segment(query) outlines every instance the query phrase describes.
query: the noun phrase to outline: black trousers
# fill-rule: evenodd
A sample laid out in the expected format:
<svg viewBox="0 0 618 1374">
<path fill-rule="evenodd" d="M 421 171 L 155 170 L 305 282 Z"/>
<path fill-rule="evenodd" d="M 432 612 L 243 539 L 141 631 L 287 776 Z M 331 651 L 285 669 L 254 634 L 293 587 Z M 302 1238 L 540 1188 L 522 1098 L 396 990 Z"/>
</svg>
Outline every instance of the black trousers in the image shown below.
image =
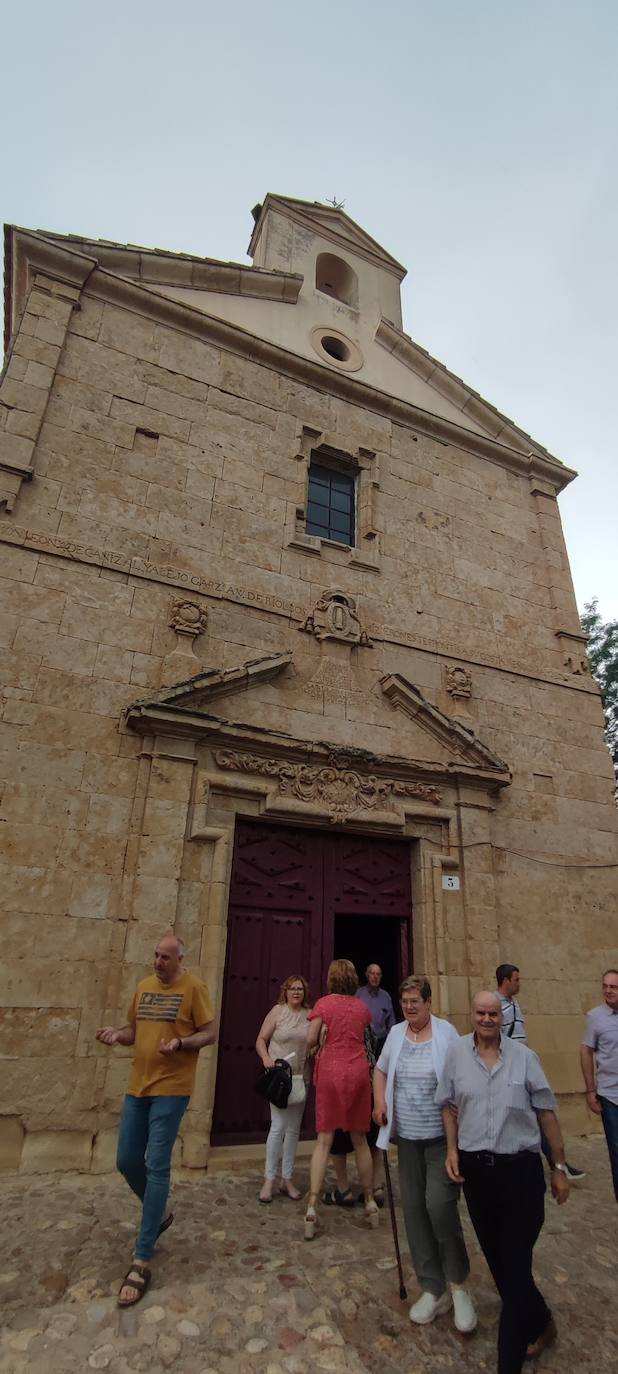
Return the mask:
<svg viewBox="0 0 618 1374">
<path fill-rule="evenodd" d="M 548 1323 L 551 1314 L 533 1279 L 532 1272 L 533 1249 L 544 1222 L 545 1179 L 540 1153 L 524 1152 L 514 1156 L 475 1154 L 459 1151 L 460 1170 L 464 1178 L 464 1193 L 473 1226 L 502 1301 L 498 1340 L 498 1374 L 520 1374 L 524 1363 L 527 1345 L 536 1340 Z"/>
</svg>

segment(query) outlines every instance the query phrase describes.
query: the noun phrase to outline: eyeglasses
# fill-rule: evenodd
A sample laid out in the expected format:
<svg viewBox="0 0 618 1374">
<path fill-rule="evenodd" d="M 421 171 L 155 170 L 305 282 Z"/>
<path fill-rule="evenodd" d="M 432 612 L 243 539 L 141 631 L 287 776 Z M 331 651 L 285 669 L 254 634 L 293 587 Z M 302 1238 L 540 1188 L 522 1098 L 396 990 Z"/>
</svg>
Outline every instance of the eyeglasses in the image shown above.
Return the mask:
<svg viewBox="0 0 618 1374">
<path fill-rule="evenodd" d="M 288 992 L 300 993 L 304 993 L 304 988 L 301 986 L 292 986 L 288 988 Z"/>
</svg>

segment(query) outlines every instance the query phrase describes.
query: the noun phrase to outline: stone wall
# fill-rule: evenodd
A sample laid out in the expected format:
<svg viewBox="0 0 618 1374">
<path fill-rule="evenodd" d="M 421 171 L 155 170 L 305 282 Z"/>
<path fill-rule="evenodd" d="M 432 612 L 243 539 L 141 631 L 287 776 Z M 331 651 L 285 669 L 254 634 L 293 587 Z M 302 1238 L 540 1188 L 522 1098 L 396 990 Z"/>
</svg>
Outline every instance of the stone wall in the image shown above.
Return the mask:
<svg viewBox="0 0 618 1374">
<path fill-rule="evenodd" d="M 202 969 L 220 1003 L 228 869 L 218 874 L 218 935 L 210 929 L 214 848 L 187 839 L 198 755 L 181 743 L 162 752 L 128 728 L 122 714 L 131 704 L 204 669 L 232 669 L 259 655 L 292 653 L 292 666 L 281 680 L 211 708 L 222 720 L 388 755 L 448 761 L 442 744 L 430 751 L 416 724 L 389 705 L 378 685 L 387 674 L 401 674 L 441 713 L 464 724 L 512 770 L 513 782 L 487 807 L 460 799 L 448 843 L 466 881 L 445 933 L 452 1013 L 463 1027 L 469 992 L 490 979 L 497 956 L 520 963 L 530 1035 L 571 1107 L 568 1124 L 586 1129 L 576 1059 L 583 1010 L 597 999 L 598 974 L 616 955 L 616 817 L 598 694 L 576 654 L 579 628 L 555 496 L 548 480 L 446 441 L 388 414 L 333 393 L 325 369 L 313 366 L 314 385 L 254 358 L 166 323 L 145 302 L 143 314 L 107 301 L 102 285 L 87 293 L 40 275 L 32 285 L 0 390 L 5 459 L 15 456 L 7 509 L 0 512 L 2 703 L 0 734 L 1 897 L 6 952 L 1 977 L 0 1166 L 27 1170 L 109 1168 L 127 1057 L 94 1044 L 96 1026 L 123 1018 L 133 985 L 149 965 L 153 940 L 170 923 L 189 939 L 188 963 Z M 312 442 L 331 444 L 367 469 L 364 533 L 356 553 L 303 538 L 306 462 Z M 325 646 L 302 626 L 328 586 L 349 594 L 371 645 Z M 185 1164 L 204 1164 L 208 1150 L 199 1128 L 212 1098 L 216 1051 L 207 1052 L 200 1072 L 199 1115 L 185 1132 Z"/>
</svg>

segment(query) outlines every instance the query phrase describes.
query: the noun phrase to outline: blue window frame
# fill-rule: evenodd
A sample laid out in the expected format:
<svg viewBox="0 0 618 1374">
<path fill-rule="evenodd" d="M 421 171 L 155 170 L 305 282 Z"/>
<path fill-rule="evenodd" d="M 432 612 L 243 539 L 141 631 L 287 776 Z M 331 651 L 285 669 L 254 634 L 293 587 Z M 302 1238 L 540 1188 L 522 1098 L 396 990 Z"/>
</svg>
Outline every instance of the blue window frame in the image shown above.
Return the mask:
<svg viewBox="0 0 618 1374">
<path fill-rule="evenodd" d="M 309 468 L 308 498 L 306 517 L 306 533 L 354 547 L 355 539 L 355 478 L 337 470 L 312 461 Z"/>
</svg>

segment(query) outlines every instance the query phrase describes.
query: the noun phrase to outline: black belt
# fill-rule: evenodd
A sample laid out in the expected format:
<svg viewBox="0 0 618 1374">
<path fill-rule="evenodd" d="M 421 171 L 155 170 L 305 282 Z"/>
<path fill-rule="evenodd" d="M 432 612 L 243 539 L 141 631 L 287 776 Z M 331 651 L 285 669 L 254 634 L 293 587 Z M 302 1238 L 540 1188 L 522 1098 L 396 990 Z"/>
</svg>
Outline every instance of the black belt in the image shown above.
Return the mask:
<svg viewBox="0 0 618 1374">
<path fill-rule="evenodd" d="M 460 1157 L 471 1159 L 486 1167 L 494 1167 L 498 1164 L 505 1163 L 511 1163 L 533 1155 L 538 1152 L 526 1150 L 510 1154 L 504 1153 L 496 1153 L 488 1151 L 467 1151 L 459 1150 Z"/>
</svg>

